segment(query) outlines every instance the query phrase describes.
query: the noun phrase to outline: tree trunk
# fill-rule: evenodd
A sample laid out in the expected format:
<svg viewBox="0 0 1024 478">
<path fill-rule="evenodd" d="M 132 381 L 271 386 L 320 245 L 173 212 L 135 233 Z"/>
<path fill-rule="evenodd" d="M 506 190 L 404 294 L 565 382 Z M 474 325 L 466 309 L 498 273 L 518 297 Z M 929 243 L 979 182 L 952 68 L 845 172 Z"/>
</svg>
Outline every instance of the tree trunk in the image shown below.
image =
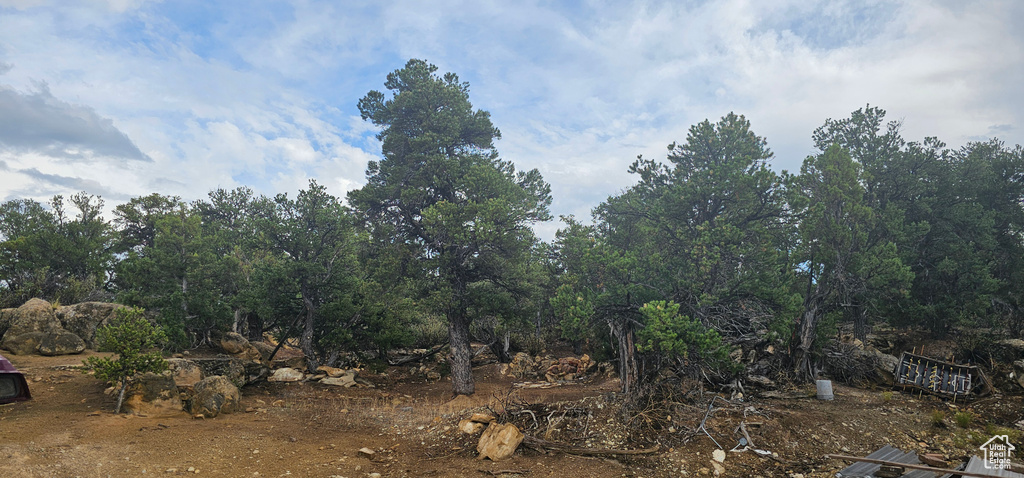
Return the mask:
<svg viewBox="0 0 1024 478">
<path fill-rule="evenodd" d="M 314 331 L 315 323 L 314 319 L 316 310 L 315 305 L 311 299 L 306 286 L 303 284 L 300 289 L 302 294 L 302 299 L 304 304 L 305 312 L 302 331 L 300 337 L 300 347 L 306 357 L 307 367 L 310 372 L 314 372 L 320 364 L 316 356 L 314 346 Z"/>
<path fill-rule="evenodd" d="M 609 319 L 608 323 L 611 329 L 613 335 L 617 340 L 619 356 L 619 371 L 622 393 L 629 395 L 634 390 L 638 375 L 638 370 L 635 353 L 635 334 L 628 320 L 621 323 L 616 323 L 613 319 Z"/>
<path fill-rule="evenodd" d="M 472 395 L 475 391 L 475 386 L 472 374 L 471 360 L 473 354 L 470 340 L 469 319 L 464 312 L 458 311 L 449 314 L 449 338 L 451 350 L 451 375 L 454 395 Z"/>
<path fill-rule="evenodd" d="M 854 324 L 854 337 L 866 343 L 867 327 L 867 308 L 858 303 L 859 304 L 854 305 Z"/>
<path fill-rule="evenodd" d="M 794 356 L 795 372 L 800 379 L 808 381 L 815 379 L 816 374 L 814 369 L 812 353 L 814 341 L 816 337 L 816 327 L 821 317 L 824 298 L 821 284 L 819 282 L 805 300 L 804 311 L 801 315 L 798 332 L 798 344 Z"/>
<path fill-rule="evenodd" d="M 246 313 L 247 330 L 248 332 L 247 337 L 251 342 L 263 340 L 263 325 L 262 320 L 256 312 L 250 311 Z"/>
<path fill-rule="evenodd" d="M 127 387 L 128 383 L 128 379 L 122 379 L 117 402 L 115 410 L 115 414 L 119 414 L 121 410 Z"/>
<path fill-rule="evenodd" d="M 509 353 L 510 347 L 510 331 L 505 331 L 501 338 L 497 338 L 488 346 L 495 355 L 500 363 L 511 363 L 512 359 Z"/>
</svg>

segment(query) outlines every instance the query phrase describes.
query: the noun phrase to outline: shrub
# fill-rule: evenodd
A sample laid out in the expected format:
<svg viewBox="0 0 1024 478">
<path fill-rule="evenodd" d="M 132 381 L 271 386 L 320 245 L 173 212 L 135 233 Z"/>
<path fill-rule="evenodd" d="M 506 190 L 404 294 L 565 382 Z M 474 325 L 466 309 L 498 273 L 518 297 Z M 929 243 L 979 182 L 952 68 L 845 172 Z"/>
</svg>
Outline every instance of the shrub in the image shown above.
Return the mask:
<svg viewBox="0 0 1024 478">
<path fill-rule="evenodd" d="M 151 351 L 166 342 L 167 338 L 162 329 L 154 325 L 144 317 L 142 309 L 136 308 L 122 308 L 117 310 L 115 319 L 108 325 L 97 330 L 97 340 L 101 350 L 117 353 L 117 358 L 105 357 L 90 357 L 83 362 L 86 370 L 92 370 L 97 378 L 114 383 L 121 382 L 115 414 L 120 412 L 127 386 L 136 375 L 147 372 L 159 373 L 166 369 L 167 365 L 158 351 Z"/>
<path fill-rule="evenodd" d="M 973 414 L 967 411 L 959 411 L 954 416 L 954 420 L 957 425 L 961 428 L 967 428 L 971 423 L 973 418 Z"/>
<path fill-rule="evenodd" d="M 944 421 L 945 419 L 945 412 L 940 410 L 936 410 L 931 413 L 930 418 L 931 422 L 933 426 L 940 427 L 945 425 Z"/>
<path fill-rule="evenodd" d="M 881 393 L 881 395 L 883 402 L 887 403 L 891 401 L 894 395 L 892 391 L 885 391 Z"/>
</svg>

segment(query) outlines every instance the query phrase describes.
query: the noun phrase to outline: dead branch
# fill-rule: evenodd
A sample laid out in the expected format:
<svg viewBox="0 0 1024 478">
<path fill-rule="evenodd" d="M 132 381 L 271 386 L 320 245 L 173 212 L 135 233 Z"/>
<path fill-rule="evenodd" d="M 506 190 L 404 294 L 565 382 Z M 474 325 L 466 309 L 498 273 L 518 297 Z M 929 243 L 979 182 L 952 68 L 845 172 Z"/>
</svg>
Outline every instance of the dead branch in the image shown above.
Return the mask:
<svg viewBox="0 0 1024 478">
<path fill-rule="evenodd" d="M 388 359 L 388 364 L 391 366 L 398 366 L 413 362 L 421 361 L 436 354 L 449 344 L 446 342 L 422 354 L 416 354 L 407 356 L 393 360 Z"/>
<path fill-rule="evenodd" d="M 660 444 L 648 449 L 624 450 L 601 448 L 590 448 L 578 447 L 562 443 L 554 442 L 549 441 L 527 435 L 524 438 L 522 443 L 530 448 L 548 451 L 555 451 L 573 455 L 584 456 L 623 456 L 644 455 L 656 453 L 660 450 Z"/>
<path fill-rule="evenodd" d="M 530 470 L 505 470 L 491 471 L 482 469 L 478 469 L 479 472 L 493 476 L 496 476 L 508 474 L 526 474 L 530 473 Z"/>
</svg>

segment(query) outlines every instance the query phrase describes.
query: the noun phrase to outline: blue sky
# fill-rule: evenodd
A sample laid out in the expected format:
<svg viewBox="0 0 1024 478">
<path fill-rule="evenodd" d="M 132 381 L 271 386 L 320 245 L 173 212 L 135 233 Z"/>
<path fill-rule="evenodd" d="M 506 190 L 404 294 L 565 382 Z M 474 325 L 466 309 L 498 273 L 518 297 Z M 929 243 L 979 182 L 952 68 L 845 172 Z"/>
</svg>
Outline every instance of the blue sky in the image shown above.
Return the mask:
<svg viewBox="0 0 1024 478">
<path fill-rule="evenodd" d="M 289 2 L 99 0 L 70 2 L 54 0 L 0 0 L 0 200 L 27 198 L 41 200 L 82 190 L 102 196 L 110 206 L 153 191 L 198 200 L 213 188 L 247 185 L 262 193 L 296 192 L 312 177 L 339 196 L 363 183 L 366 162 L 381 154 L 371 126 L 359 119 L 355 104 L 370 89 L 382 89 L 385 76 L 411 58 L 423 58 L 469 82 L 475 107 L 488 110 L 503 135 L 497 149 L 521 168 L 538 168 L 553 187 L 553 213 L 588 218 L 591 207 L 634 183 L 626 168 L 639 155 L 663 159 L 668 143 L 685 140 L 688 127 L 704 119 L 715 120 L 731 111 L 745 115 L 775 153 L 773 168 L 795 170 L 812 150 L 811 132 L 827 118 L 841 118 L 868 103 L 885 108 L 911 141 L 935 135 L 953 147 L 996 136 L 1012 145 L 1024 142 L 1024 2 L 1009 0 L 919 1 L 776 1 L 558 2 L 438 1 L 340 2 L 312 0 Z M 557 222 L 537 227 L 542 237 L 551 238 Z"/>
</svg>

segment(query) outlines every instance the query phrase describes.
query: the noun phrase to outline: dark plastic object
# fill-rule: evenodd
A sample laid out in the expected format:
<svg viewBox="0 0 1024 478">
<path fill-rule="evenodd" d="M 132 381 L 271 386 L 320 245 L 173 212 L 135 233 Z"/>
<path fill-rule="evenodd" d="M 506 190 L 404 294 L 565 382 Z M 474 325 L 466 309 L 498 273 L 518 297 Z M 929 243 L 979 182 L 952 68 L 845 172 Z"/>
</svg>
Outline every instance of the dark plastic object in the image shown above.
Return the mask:
<svg viewBox="0 0 1024 478">
<path fill-rule="evenodd" d="M 18 371 L 9 360 L 0 355 L 0 404 L 12 403 L 13 402 L 30 400 L 31 398 L 27 382 L 23 374 Z"/>
</svg>

